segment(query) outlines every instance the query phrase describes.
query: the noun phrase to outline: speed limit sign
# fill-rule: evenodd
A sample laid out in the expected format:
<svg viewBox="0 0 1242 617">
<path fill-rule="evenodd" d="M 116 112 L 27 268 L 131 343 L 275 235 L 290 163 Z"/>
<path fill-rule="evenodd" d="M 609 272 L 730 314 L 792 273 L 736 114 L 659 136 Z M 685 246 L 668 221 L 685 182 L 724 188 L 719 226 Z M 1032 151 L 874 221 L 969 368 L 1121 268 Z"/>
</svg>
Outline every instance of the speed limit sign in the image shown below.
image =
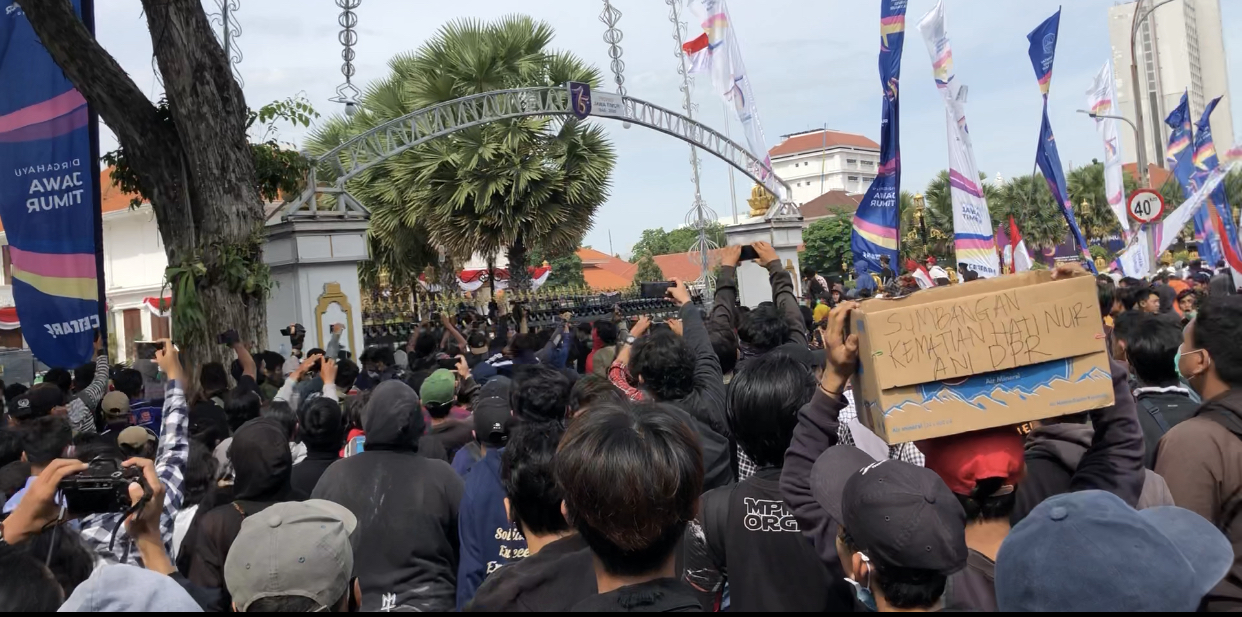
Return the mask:
<svg viewBox="0 0 1242 617">
<path fill-rule="evenodd" d="M 1140 223 L 1150 223 L 1159 219 L 1163 213 L 1165 206 L 1164 198 L 1156 191 L 1149 189 L 1139 189 L 1129 196 L 1128 209 L 1130 218 Z"/>
</svg>

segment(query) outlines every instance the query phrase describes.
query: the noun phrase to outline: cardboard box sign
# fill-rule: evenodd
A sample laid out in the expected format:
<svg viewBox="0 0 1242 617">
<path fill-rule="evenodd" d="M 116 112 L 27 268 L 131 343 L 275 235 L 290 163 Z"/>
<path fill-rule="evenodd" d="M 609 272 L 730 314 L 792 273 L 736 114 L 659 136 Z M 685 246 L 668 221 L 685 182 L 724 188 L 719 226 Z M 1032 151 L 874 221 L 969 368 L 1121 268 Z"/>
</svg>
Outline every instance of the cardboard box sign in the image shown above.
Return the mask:
<svg viewBox="0 0 1242 617">
<path fill-rule="evenodd" d="M 865 301 L 852 315 L 851 328 L 860 338 L 860 367 L 854 382 L 854 397 L 861 421 L 889 444 L 919 440 L 1062 416 L 1113 404 L 1112 379 L 1094 277 L 1082 275 L 1053 282 L 1050 272 L 1029 272 L 917 292 L 902 299 Z"/>
</svg>

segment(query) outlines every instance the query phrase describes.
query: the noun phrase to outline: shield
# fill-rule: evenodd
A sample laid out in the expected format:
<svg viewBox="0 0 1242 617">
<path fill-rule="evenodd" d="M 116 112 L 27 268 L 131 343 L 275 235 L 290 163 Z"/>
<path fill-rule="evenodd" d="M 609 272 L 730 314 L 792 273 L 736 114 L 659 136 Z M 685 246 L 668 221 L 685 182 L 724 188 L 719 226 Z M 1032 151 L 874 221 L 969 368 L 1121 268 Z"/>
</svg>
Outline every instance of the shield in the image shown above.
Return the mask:
<svg viewBox="0 0 1242 617">
<path fill-rule="evenodd" d="M 574 115 L 580 120 L 584 120 L 591 114 L 592 110 L 591 88 L 589 84 L 578 82 L 570 82 L 568 85 L 571 109 Z"/>
</svg>

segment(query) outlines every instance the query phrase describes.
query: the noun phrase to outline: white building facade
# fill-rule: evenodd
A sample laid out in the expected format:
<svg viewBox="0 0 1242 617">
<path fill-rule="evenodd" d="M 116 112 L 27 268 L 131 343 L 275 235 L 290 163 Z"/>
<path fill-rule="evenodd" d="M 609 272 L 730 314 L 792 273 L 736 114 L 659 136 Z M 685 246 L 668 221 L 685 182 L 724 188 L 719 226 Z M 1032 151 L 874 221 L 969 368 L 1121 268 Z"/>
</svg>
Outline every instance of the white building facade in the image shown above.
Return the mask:
<svg viewBox="0 0 1242 617">
<path fill-rule="evenodd" d="M 1109 8 L 1109 27 L 1118 97 L 1118 113 L 1133 122 L 1141 109 L 1147 136 L 1147 154 L 1149 162 L 1162 165 L 1171 130 L 1163 121 L 1178 105 L 1182 94 L 1188 91 L 1193 123 L 1198 121 L 1208 101 L 1219 96 L 1225 97 L 1212 115 L 1211 122 L 1217 151 L 1223 151 L 1234 143 L 1234 132 L 1224 39 L 1221 18 L 1220 0 L 1176 0 L 1155 10 L 1138 29 L 1134 42 L 1137 53 L 1141 99 L 1136 107 L 1131 79 L 1131 31 L 1138 1 L 1129 1 Z M 1135 132 L 1126 126 L 1122 131 L 1124 163 L 1137 162 Z M 1157 4 L 1155 0 L 1141 2 L 1144 14 Z M 1152 134 L 1160 136 L 1159 143 L 1153 143 Z"/>
<path fill-rule="evenodd" d="M 831 130 L 816 130 L 784 136 L 782 142 L 770 151 L 773 171 L 792 188 L 792 201 L 801 206 L 831 191 L 842 191 L 849 194 L 864 194 L 876 176 L 879 163 L 879 145 L 865 136 Z"/>
</svg>

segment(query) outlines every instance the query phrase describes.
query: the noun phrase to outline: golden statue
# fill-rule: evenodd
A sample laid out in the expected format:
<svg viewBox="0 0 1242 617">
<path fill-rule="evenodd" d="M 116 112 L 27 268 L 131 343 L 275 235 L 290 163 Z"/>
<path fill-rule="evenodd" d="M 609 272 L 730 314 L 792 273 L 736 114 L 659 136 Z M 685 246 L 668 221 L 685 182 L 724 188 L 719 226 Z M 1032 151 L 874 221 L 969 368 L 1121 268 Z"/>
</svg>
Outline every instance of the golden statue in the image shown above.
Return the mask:
<svg viewBox="0 0 1242 617">
<path fill-rule="evenodd" d="M 1192 261 L 1200 260 L 1201 258 L 1197 250 L 1191 250 L 1189 253 L 1189 259 Z M 1213 266 L 1215 264 L 1209 264 Z"/>
<path fill-rule="evenodd" d="M 749 215 L 752 217 L 763 217 L 776 202 L 776 198 L 767 188 L 760 184 L 756 184 L 752 189 L 751 196 L 747 201 L 751 208 Z"/>
<path fill-rule="evenodd" d="M 1167 266 L 1173 264 L 1173 257 L 1171 251 L 1167 251 L 1161 255 L 1160 259 L 1160 263 Z"/>
<path fill-rule="evenodd" d="M 1097 271 L 1102 273 L 1106 271 L 1107 267 L 1106 261 L 1101 257 L 1096 257 L 1094 261 Z"/>
</svg>

